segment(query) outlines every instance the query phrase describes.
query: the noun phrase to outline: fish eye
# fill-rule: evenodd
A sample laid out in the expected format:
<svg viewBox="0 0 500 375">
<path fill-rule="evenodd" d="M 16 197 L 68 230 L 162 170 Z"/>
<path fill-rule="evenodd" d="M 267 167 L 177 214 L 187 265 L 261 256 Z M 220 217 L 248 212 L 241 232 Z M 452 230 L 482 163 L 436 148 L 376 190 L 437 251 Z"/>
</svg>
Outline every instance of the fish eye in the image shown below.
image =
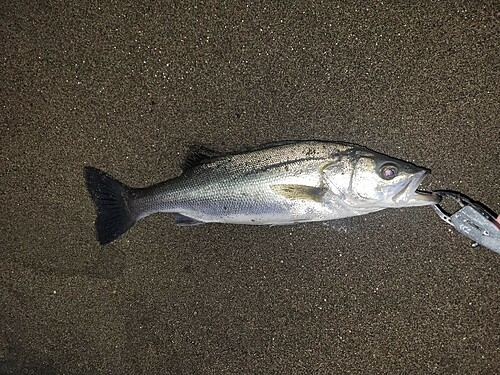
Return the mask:
<svg viewBox="0 0 500 375">
<path fill-rule="evenodd" d="M 391 164 L 384 164 L 380 169 L 380 174 L 383 179 L 390 180 L 397 176 L 398 173 L 398 169 L 395 165 Z"/>
</svg>

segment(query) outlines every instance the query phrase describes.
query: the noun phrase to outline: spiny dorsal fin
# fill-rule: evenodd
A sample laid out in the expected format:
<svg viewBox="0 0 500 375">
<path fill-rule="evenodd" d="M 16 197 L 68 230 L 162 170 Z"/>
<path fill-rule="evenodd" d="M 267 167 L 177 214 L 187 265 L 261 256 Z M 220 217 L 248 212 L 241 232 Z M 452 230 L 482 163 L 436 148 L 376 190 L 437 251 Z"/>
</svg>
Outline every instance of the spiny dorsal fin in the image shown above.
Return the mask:
<svg viewBox="0 0 500 375">
<path fill-rule="evenodd" d="M 271 187 L 273 191 L 289 199 L 297 199 L 308 200 L 318 202 L 322 202 L 324 196 L 328 189 L 326 188 L 310 186 L 294 184 L 278 184 Z"/>
<path fill-rule="evenodd" d="M 209 159 L 223 155 L 219 152 L 200 145 L 194 145 L 190 146 L 186 155 L 182 168 L 183 171 L 186 171 L 200 164 Z"/>
</svg>

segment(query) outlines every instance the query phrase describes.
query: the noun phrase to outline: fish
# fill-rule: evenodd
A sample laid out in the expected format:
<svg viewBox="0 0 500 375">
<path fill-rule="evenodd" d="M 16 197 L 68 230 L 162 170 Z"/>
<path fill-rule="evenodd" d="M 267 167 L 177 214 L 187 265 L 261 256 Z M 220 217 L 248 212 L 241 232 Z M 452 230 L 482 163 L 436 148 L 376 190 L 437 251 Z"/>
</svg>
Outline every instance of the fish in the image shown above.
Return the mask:
<svg viewBox="0 0 500 375">
<path fill-rule="evenodd" d="M 180 175 L 149 187 L 131 188 L 99 169 L 87 166 L 84 171 L 87 188 L 96 206 L 97 217 L 95 223 L 97 241 L 103 245 L 113 242 L 130 229 L 136 222 L 156 213 L 173 213 L 177 225 L 192 226 L 207 223 L 218 223 L 260 225 L 283 225 L 308 222 L 326 221 L 367 214 L 389 208 L 435 205 L 440 201 L 439 196 L 417 189 L 430 170 L 386 155 L 352 143 L 327 141 L 284 141 L 271 143 L 237 152 L 220 152 L 201 146 L 192 146 L 188 152 Z"/>
</svg>

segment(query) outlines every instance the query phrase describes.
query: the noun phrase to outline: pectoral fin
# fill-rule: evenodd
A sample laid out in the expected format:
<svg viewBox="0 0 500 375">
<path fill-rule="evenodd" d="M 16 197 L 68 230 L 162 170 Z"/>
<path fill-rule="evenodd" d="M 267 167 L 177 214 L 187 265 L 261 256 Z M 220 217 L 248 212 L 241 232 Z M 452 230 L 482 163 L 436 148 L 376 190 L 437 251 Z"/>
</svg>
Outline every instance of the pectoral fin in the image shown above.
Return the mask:
<svg viewBox="0 0 500 375">
<path fill-rule="evenodd" d="M 323 198 L 327 191 L 327 188 L 318 187 L 302 185 L 294 184 L 282 184 L 278 185 L 274 185 L 271 187 L 274 192 L 281 195 L 286 198 L 296 200 L 296 199 L 303 200 L 307 200 L 321 203 L 323 200 Z"/>
</svg>

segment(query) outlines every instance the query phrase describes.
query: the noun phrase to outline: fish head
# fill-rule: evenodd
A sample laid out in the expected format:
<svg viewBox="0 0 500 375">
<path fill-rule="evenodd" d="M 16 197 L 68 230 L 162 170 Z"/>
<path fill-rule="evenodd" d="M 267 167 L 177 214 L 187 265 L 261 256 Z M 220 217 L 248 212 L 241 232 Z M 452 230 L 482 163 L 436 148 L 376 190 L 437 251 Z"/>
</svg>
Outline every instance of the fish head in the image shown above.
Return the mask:
<svg viewBox="0 0 500 375">
<path fill-rule="evenodd" d="M 328 185 L 332 187 L 332 193 L 337 195 L 341 194 L 342 200 L 352 207 L 365 208 L 390 208 L 431 205 L 439 203 L 440 198 L 435 195 L 417 189 L 426 176 L 430 173 L 428 169 L 378 153 L 363 149 L 361 150 L 353 150 L 337 159 L 338 163 L 335 167 L 325 168 L 325 173 Z"/>
</svg>

